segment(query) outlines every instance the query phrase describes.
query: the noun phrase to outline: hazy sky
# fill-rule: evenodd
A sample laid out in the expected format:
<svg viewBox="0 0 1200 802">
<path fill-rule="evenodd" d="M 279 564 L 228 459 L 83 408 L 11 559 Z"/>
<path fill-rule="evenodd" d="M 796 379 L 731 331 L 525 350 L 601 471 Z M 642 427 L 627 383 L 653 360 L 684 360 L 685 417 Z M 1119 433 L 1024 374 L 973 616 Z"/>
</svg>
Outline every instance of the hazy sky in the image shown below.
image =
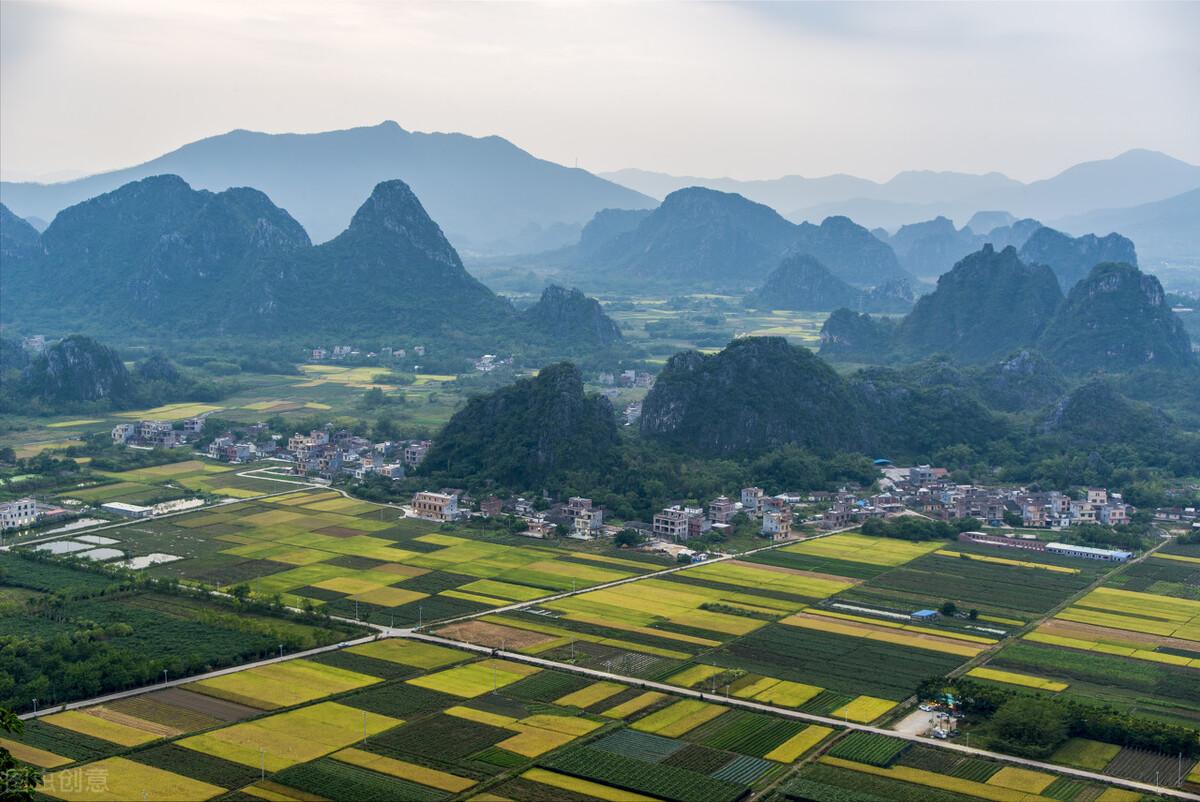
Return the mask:
<svg viewBox="0 0 1200 802">
<path fill-rule="evenodd" d="M 541 157 L 598 171 L 632 166 L 677 173 L 747 178 L 846 172 L 882 180 L 903 169 L 998 170 L 1024 180 L 1047 176 L 1071 164 L 1145 146 L 1200 164 L 1200 4 L 906 4 L 439 3 L 300 0 L 65 0 L 52 2 L 2 0 L 0 56 L 0 166 L 8 177 L 97 171 L 141 162 L 198 138 L 239 128 L 269 131 L 318 131 L 394 120 L 411 130 L 498 134 Z"/>
</svg>

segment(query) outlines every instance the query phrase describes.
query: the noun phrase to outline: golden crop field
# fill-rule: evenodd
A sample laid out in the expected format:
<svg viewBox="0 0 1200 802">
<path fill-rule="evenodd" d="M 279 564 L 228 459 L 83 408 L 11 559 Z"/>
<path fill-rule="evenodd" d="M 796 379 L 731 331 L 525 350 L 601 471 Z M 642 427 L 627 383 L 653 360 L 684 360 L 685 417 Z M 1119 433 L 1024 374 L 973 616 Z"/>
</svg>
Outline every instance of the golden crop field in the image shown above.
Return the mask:
<svg viewBox="0 0 1200 802">
<path fill-rule="evenodd" d="M 113 721 L 79 710 L 70 710 L 42 718 L 44 723 L 70 730 L 124 746 L 134 746 L 156 740 L 161 736 L 157 734 Z"/>
<path fill-rule="evenodd" d="M 332 702 L 322 702 L 313 705 L 234 725 L 182 739 L 177 745 L 252 767 L 264 764 L 267 771 L 278 771 L 295 764 L 309 761 L 351 745 L 366 736 L 374 735 L 401 724 L 402 720 L 349 707 Z"/>
<path fill-rule="evenodd" d="M 184 418 L 195 417 L 220 410 L 221 406 L 197 403 L 185 403 L 165 404 L 151 409 L 116 413 L 120 417 L 139 420 L 178 420 Z"/>
<path fill-rule="evenodd" d="M 765 759 L 778 761 L 789 764 L 793 762 L 832 733 L 833 729 L 829 727 L 818 725 L 810 725 L 763 756 Z"/>
<path fill-rule="evenodd" d="M 192 802 L 209 799 L 224 792 L 224 788 L 120 757 L 113 757 L 80 767 L 66 769 L 45 775 L 45 785 L 38 790 L 52 797 L 70 802 L 126 802 L 148 798 L 163 802 Z"/>
<path fill-rule="evenodd" d="M 878 767 L 826 755 L 820 758 L 821 763 L 860 772 L 959 793 L 968 796 L 998 802 L 1031 802 L 1042 797 L 1032 796 L 1026 792 L 958 778 L 906 766 Z"/>
<path fill-rule="evenodd" d="M 684 699 L 635 722 L 631 725 L 634 729 L 667 737 L 677 737 L 725 712 L 729 708 L 693 699 Z"/>
<path fill-rule="evenodd" d="M 805 614 L 798 614 L 781 620 L 786 625 L 885 642 L 905 646 L 967 657 L 974 657 L 982 651 L 984 647 L 958 641 L 940 634 L 937 635 L 878 627 L 857 622 L 836 620 Z"/>
<path fill-rule="evenodd" d="M 685 669 L 669 677 L 666 682 L 677 686 L 690 688 L 707 679 L 722 673 L 727 670 L 716 666 L 697 664 Z"/>
<path fill-rule="evenodd" d="M 296 659 L 230 673 L 188 684 L 187 689 L 263 709 L 287 707 L 380 682 L 378 678 L 336 667 L 300 659 Z"/>
<path fill-rule="evenodd" d="M 477 784 L 475 780 L 408 762 L 352 748 L 347 748 L 331 754 L 332 758 L 341 762 L 365 768 L 422 785 L 454 793 L 460 793 Z"/>
<path fill-rule="evenodd" d="M 1075 604 L 1058 614 L 1061 619 L 1131 631 L 1167 636 L 1200 642 L 1200 601 L 1163 596 L 1155 594 L 1101 587 L 1094 590 Z"/>
<path fill-rule="evenodd" d="M 1055 775 L 1012 766 L 1005 766 L 987 780 L 988 784 L 1026 792 L 1034 794 L 1038 794 L 1056 779 Z"/>
<path fill-rule="evenodd" d="M 828 598 L 853 586 L 855 582 L 847 579 L 839 581 L 831 577 L 819 578 L 799 572 L 747 563 L 734 560 L 700 565 L 688 570 L 688 577 L 698 577 L 732 585 L 753 589 L 765 589 L 818 599 Z"/>
<path fill-rule="evenodd" d="M 496 689 L 504 687 L 539 671 L 537 667 L 496 659 L 490 659 L 407 680 L 411 684 L 463 698 L 472 698 Z"/>
<path fill-rule="evenodd" d="M 782 551 L 815 555 L 837 559 L 874 565 L 891 566 L 901 565 L 940 548 L 940 542 L 913 542 L 884 538 L 876 538 L 854 533 L 841 533 L 831 536 L 818 538 L 782 547 Z"/>
<path fill-rule="evenodd" d="M 442 667 L 463 661 L 469 658 L 468 654 L 452 649 L 418 641 L 387 638 L 349 647 L 348 652 L 384 660 L 404 665 L 428 670 Z"/>
<path fill-rule="evenodd" d="M 939 549 L 933 553 L 941 556 L 972 560 L 995 564 L 1061 573 L 1078 574 L 1080 569 L 1071 567 L 1025 561 L 979 554 L 969 554 L 947 549 Z"/>
<path fill-rule="evenodd" d="M 829 717 L 864 723 L 871 722 L 888 712 L 898 704 L 894 701 L 862 695 L 857 697 L 845 705 L 831 712 Z"/>
<path fill-rule="evenodd" d="M 982 667 L 971 668 L 967 673 L 968 676 L 1009 684 L 1057 692 L 1064 690 L 1069 687 L 1067 683 L 1015 672 Z"/>
<path fill-rule="evenodd" d="M 598 681 L 579 690 L 565 695 L 555 700 L 554 704 L 566 707 L 574 707 L 585 708 L 609 698 L 623 691 L 626 687 L 615 682 Z"/>
</svg>

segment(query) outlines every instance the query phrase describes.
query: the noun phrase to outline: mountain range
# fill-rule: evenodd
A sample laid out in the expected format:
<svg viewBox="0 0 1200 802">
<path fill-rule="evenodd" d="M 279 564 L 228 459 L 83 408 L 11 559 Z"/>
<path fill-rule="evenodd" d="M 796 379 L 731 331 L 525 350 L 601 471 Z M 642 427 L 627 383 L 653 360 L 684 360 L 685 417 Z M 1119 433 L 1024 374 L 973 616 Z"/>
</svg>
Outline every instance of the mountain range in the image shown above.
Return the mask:
<svg viewBox="0 0 1200 802">
<path fill-rule="evenodd" d="M 998 360 L 1022 349 L 1040 349 L 1062 372 L 1079 375 L 1095 370 L 1120 373 L 1143 368 L 1190 370 L 1197 366 L 1183 322 L 1171 311 L 1158 279 L 1125 262 L 1097 263 L 1064 297 L 1054 272 L 1047 265 L 1025 263 L 1011 245 L 998 253 L 989 243 L 939 278 L 937 290 L 919 299 L 912 312 L 897 323 L 842 309 L 827 318 L 821 333 L 823 357 L 852 361 L 918 360 L 939 353 L 961 362 L 980 364 Z"/>
<path fill-rule="evenodd" d="M 180 176 L 162 175 L 136 181 L 62 211 L 41 236 L 4 210 L 3 267 L 3 322 L 48 329 L 195 336 L 233 334 L 297 338 L 320 332 L 375 339 L 399 335 L 434 337 L 441 332 L 464 344 L 477 341 L 485 347 L 509 340 L 543 344 L 562 353 L 577 347 L 603 347 L 619 340 L 619 332 L 594 301 L 576 293 L 549 293 L 524 316 L 468 273 L 458 255 L 411 189 L 399 179 L 379 183 L 357 210 L 345 231 L 326 243 L 313 246 L 301 225 L 257 189 L 235 188 L 216 193 L 192 189 Z M 582 325 L 571 326 L 571 316 L 579 314 Z"/>
<path fill-rule="evenodd" d="M 605 210 L 586 226 L 577 245 L 541 256 L 541 261 L 558 267 L 580 284 L 694 289 L 700 287 L 742 290 L 758 285 L 787 255 L 800 254 L 816 257 L 839 280 L 863 288 L 912 278 L 903 270 L 890 247 L 850 219 L 832 216 L 819 225 L 793 224 L 769 207 L 736 194 L 691 186 L 671 193 L 650 213 Z"/>
<path fill-rule="evenodd" d="M 455 133 L 410 132 L 391 121 L 376 126 L 307 134 L 275 134 L 238 130 L 193 142 L 140 165 L 56 184 L 0 182 L 0 200 L 19 216 L 51 220 L 61 210 L 139 179 L 162 174 L 176 174 L 194 187 L 218 192 L 232 187 L 253 186 L 263 191 L 301 224 L 316 243 L 330 240 L 346 228 L 360 203 L 382 181 L 398 177 L 411 187 L 457 248 L 467 251 L 510 253 L 542 251 L 575 241 L 582 226 L 599 210 L 610 207 L 643 208 L 655 205 L 655 200 L 581 170 L 539 159 L 497 135 L 479 138 Z"/>
<path fill-rule="evenodd" d="M 1179 255 L 1179 244 L 1191 242 L 1196 236 L 1185 210 L 1197 203 L 1190 191 L 1200 188 L 1200 168 L 1155 151 L 1132 150 L 1111 159 L 1080 163 L 1046 179 L 1023 183 L 997 173 L 978 175 L 952 172 L 906 171 L 883 183 L 846 175 L 811 178 L 793 176 L 757 181 L 672 175 L 629 169 L 599 175 L 656 198 L 678 189 L 695 185 L 738 194 L 780 210 L 792 221 L 817 220 L 841 214 L 867 227 L 894 230 L 909 223 L 943 216 L 964 224 L 979 210 L 1004 210 L 1016 217 L 1036 217 L 1073 234 L 1119 230 L 1131 237 L 1133 233 L 1114 223 L 1136 220 L 1142 228 L 1143 238 L 1134 236 L 1145 257 L 1158 261 Z M 1183 195 L 1163 208 L 1153 204 Z M 988 234 L 988 230 L 972 229 L 975 234 Z"/>
</svg>

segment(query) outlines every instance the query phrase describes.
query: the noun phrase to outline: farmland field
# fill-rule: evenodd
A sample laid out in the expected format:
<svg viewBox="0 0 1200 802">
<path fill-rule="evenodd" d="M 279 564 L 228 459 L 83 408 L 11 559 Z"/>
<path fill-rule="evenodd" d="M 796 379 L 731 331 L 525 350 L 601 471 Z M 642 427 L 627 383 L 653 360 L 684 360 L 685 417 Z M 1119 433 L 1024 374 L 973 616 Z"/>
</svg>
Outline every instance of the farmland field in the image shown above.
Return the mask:
<svg viewBox="0 0 1200 802">
<path fill-rule="evenodd" d="M 106 532 L 117 542 L 113 547 L 134 558 L 161 553 L 178 558 L 143 569 L 148 576 L 176 578 L 190 584 L 227 590 L 243 584 L 249 593 L 266 599 L 278 595 L 284 603 L 297 608 L 310 607 L 339 616 L 399 625 L 433 621 L 649 572 L 662 566 L 652 558 L 609 557 L 602 546 L 564 548 L 534 545 L 524 538 L 492 536 L 485 540 L 466 526 L 446 532 L 436 524 L 403 518 L 398 510 L 346 498 L 336 492 L 304 489 L 265 499 L 230 504 L 164 519 L 139 521 Z M 202 463 L 182 463 L 130 472 L 115 487 L 160 479 L 195 484 L 217 493 L 234 480 L 264 482 L 250 477 L 232 477 Z M 276 494 L 283 486 L 268 482 Z"/>
<path fill-rule="evenodd" d="M 86 720 L 87 727 L 54 715 L 30 727 L 31 742 L 15 738 L 19 754 L 52 755 L 49 733 L 62 732 L 47 795 L 60 799 L 125 799 L 136 782 L 154 799 L 204 799 L 243 789 L 248 795 L 319 796 L 332 800 L 387 799 L 440 800 L 474 792 L 485 783 L 502 797 L 505 786 L 537 793 L 532 798 L 561 799 L 564 791 L 614 801 L 643 798 L 731 802 L 774 778 L 833 732 L 829 729 L 662 694 L 629 705 L 646 694 L 616 682 L 595 683 L 571 675 L 502 660 L 487 659 L 421 642 L 385 640 L 364 644 L 393 659 L 436 665 L 410 678 L 373 679 L 372 685 L 349 685 L 338 671 L 311 671 L 311 660 L 292 660 L 271 667 L 294 666 L 290 677 L 268 676 L 261 668 L 237 672 L 216 697 L 210 681 L 122 700 L 123 728 L 141 727 L 136 743 L 123 744 L 96 738 L 122 736 L 109 705 L 72 711 L 71 718 Z M 271 712 L 222 697 L 267 693 L 271 680 L 280 687 L 296 678 L 329 678 L 326 695 Z M 111 771 L 113 782 L 104 793 L 89 794 L 83 779 Z"/>
<path fill-rule="evenodd" d="M 1006 645 L 981 670 L 1025 675 L 1028 687 L 1045 687 L 1085 699 L 1101 700 L 1141 714 L 1194 727 L 1200 726 L 1200 601 L 1182 597 L 1181 589 L 1189 583 L 1192 570 L 1177 560 L 1160 559 L 1157 552 L 1139 564 L 1130 566 L 1035 628 L 1017 642 Z"/>
</svg>

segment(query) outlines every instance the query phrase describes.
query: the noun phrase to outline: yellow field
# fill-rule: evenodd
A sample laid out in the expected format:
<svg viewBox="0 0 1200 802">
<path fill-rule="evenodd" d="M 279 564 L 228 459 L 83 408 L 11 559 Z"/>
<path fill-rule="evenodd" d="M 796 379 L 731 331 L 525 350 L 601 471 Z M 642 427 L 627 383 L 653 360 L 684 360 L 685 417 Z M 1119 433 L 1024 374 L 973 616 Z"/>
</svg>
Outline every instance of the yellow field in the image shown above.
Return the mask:
<svg viewBox="0 0 1200 802">
<path fill-rule="evenodd" d="M 944 549 L 940 549 L 933 553 L 942 556 L 969 559 L 988 563 L 1034 569 L 1044 570 L 1052 572 L 1075 574 L 1079 573 L 1079 569 L 1070 567 L 1046 564 L 975 554 L 970 554 Z"/>
<path fill-rule="evenodd" d="M 370 769 L 384 774 L 453 793 L 459 793 L 477 784 L 475 780 L 353 748 L 348 748 L 334 753 L 331 757 L 342 762 Z"/>
<path fill-rule="evenodd" d="M 104 422 L 100 419 L 76 419 L 46 424 L 48 428 L 70 428 L 99 423 Z"/>
<path fill-rule="evenodd" d="M 40 720 L 49 724 L 124 746 L 134 746 L 157 740 L 160 736 L 156 734 L 94 716 L 78 710 L 71 710 L 49 716 Z"/>
<path fill-rule="evenodd" d="M 823 688 L 817 686 L 790 681 L 780 680 L 759 691 L 752 697 L 755 701 L 787 707 L 798 707 L 821 693 Z"/>
<path fill-rule="evenodd" d="M 886 713 L 896 706 L 896 702 L 890 700 L 877 698 L 863 695 L 857 697 L 847 704 L 833 711 L 828 715 L 832 718 L 842 718 L 846 720 L 864 723 L 873 721 Z"/>
<path fill-rule="evenodd" d="M 497 659 L 487 659 L 482 661 L 411 679 L 408 683 L 464 698 L 472 698 L 518 681 L 539 671 L 539 668 Z"/>
<path fill-rule="evenodd" d="M 623 789 L 619 789 L 575 777 L 533 767 L 520 775 L 521 779 L 610 802 L 658 802 L 655 798 L 639 794 Z"/>
<path fill-rule="evenodd" d="M 833 728 L 817 725 L 810 725 L 765 755 L 764 758 L 790 764 L 833 732 Z"/>
<path fill-rule="evenodd" d="M 392 638 L 384 638 L 345 648 L 348 652 L 425 670 L 431 670 L 455 664 L 470 659 L 470 655 L 457 650 L 421 641 Z"/>
<path fill-rule="evenodd" d="M 1166 554 L 1160 552 L 1156 552 L 1150 556 L 1154 559 L 1162 559 L 1196 564 L 1200 564 L 1200 557 L 1193 557 L 1184 555 Z"/>
<path fill-rule="evenodd" d="M 54 768 L 74 762 L 71 758 L 64 757 L 23 743 L 5 738 L 0 738 L 0 747 L 9 750 L 10 754 L 19 760 L 40 768 Z"/>
<path fill-rule="evenodd" d="M 851 533 L 843 533 L 782 547 L 782 551 L 815 555 L 865 564 L 888 566 L 898 566 L 938 549 L 941 545 L 939 541 L 920 543 L 884 538 L 877 538 Z"/>
<path fill-rule="evenodd" d="M 716 666 L 698 664 L 689 667 L 673 675 L 666 680 L 667 683 L 683 687 L 690 688 L 704 680 L 722 673 L 727 670 Z"/>
<path fill-rule="evenodd" d="M 161 406 L 151 409 L 129 412 L 116 413 L 121 417 L 142 420 L 175 420 L 199 416 L 203 414 L 220 410 L 222 406 L 218 406 L 196 403 L 176 403 Z"/>
<path fill-rule="evenodd" d="M 328 696 L 378 683 L 380 679 L 333 666 L 297 659 L 231 673 L 188 684 L 186 689 L 245 703 L 263 709 L 292 706 Z"/>
<path fill-rule="evenodd" d="M 71 802 L 124 802 L 146 798 L 148 792 L 151 798 L 160 802 L 192 802 L 209 799 L 225 792 L 223 788 L 119 757 L 115 757 L 45 775 L 45 787 L 38 789 L 50 796 Z"/>
<path fill-rule="evenodd" d="M 1200 601 L 1101 587 L 1093 591 L 1078 602 L 1059 614 L 1058 618 L 1137 632 L 1168 636 L 1189 640 L 1200 641 Z"/>
<path fill-rule="evenodd" d="M 1013 672 L 983 667 L 976 667 L 967 672 L 968 676 L 981 678 L 1009 684 L 1058 692 L 1064 690 L 1069 687 L 1068 683 L 1061 682 L 1040 677 Z"/>
<path fill-rule="evenodd" d="M 666 698 L 666 694 L 658 692 L 648 691 L 606 710 L 601 713 L 605 717 L 622 720 Z"/>
<path fill-rule="evenodd" d="M 1007 765 L 986 781 L 988 784 L 1030 793 L 1038 794 L 1058 778 L 1054 775 Z"/>
<path fill-rule="evenodd" d="M 633 729 L 669 737 L 677 737 L 726 711 L 726 707 L 691 699 L 684 699 L 639 720 L 631 725 Z"/>
<path fill-rule="evenodd" d="M 822 756 L 819 762 L 868 774 L 875 775 L 954 792 L 994 802 L 1039 802 L 1050 798 L 998 786 L 961 779 L 905 766 L 894 766 L 890 768 L 882 768 L 829 756 Z"/>
<path fill-rule="evenodd" d="M 967 657 L 973 657 L 983 651 L 983 647 L 957 642 L 937 636 L 914 633 L 902 630 L 876 629 L 854 622 L 849 622 L 797 615 L 781 620 L 783 624 L 820 631 L 862 638 Z"/>
<path fill-rule="evenodd" d="M 600 681 L 579 690 L 556 699 L 554 703 L 561 706 L 585 708 L 609 698 L 623 691 L 625 686 L 611 682 Z"/>
<path fill-rule="evenodd" d="M 1140 793 L 1119 788 L 1111 787 L 1106 789 L 1097 797 L 1095 802 L 1140 802 L 1144 797 Z"/>
<path fill-rule="evenodd" d="M 279 771 L 292 765 L 309 761 L 358 742 L 365 732 L 368 737 L 400 725 L 403 721 L 331 702 L 322 703 L 227 727 L 177 741 L 177 745 L 257 768 L 265 760 L 266 771 Z"/>
<path fill-rule="evenodd" d="M 690 659 L 692 655 L 684 652 L 648 646 L 639 643 L 569 630 L 552 625 L 499 615 L 486 617 L 485 622 L 556 636 L 559 640 L 553 640 L 531 647 L 520 649 L 523 653 L 534 654 L 569 643 L 573 640 L 591 642 L 623 649 L 672 659 L 683 660 Z"/>
<path fill-rule="evenodd" d="M 1023 639 L 1035 642 L 1045 643 L 1094 652 L 1123 656 L 1135 659 L 1196 668 L 1200 668 L 1200 658 L 1188 658 L 1183 656 L 1140 648 L 1134 645 L 1121 645 L 1116 643 L 1087 640 L 1055 635 L 1035 630 L 1025 635 Z"/>
<path fill-rule="evenodd" d="M 448 715 L 512 731 L 514 735 L 498 743 L 499 747 L 530 758 L 536 757 L 567 744 L 579 737 L 593 731 L 603 725 L 588 719 L 547 714 L 535 714 L 519 720 L 508 716 L 456 705 L 443 711 Z"/>
<path fill-rule="evenodd" d="M 907 624 L 819 608 L 811 607 L 802 611 L 807 615 L 815 615 L 869 624 L 875 627 L 880 627 L 934 635 L 938 637 L 987 644 L 993 644 L 998 641 L 993 638 L 955 631 L 924 627 L 913 624 Z"/>
<path fill-rule="evenodd" d="M 374 587 L 349 596 L 350 600 L 387 607 L 391 607 L 403 605 L 426 597 L 430 594 L 391 586 L 384 587 Z"/>
</svg>

